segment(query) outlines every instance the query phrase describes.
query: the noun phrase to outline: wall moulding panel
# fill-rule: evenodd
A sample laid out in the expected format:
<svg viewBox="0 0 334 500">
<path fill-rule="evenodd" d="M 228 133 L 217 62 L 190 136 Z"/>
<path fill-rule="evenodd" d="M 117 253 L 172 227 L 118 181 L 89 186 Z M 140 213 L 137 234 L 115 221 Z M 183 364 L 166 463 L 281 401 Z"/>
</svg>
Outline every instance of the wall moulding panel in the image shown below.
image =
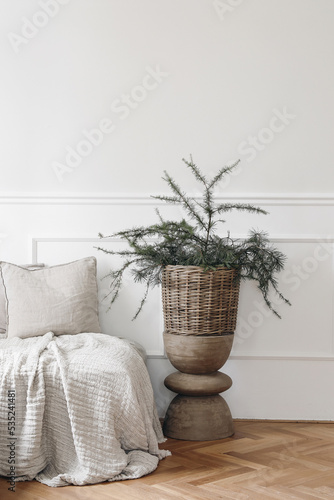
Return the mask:
<svg viewBox="0 0 334 500">
<path fill-rule="evenodd" d="M 63 194 L 45 193 L 42 195 L 38 193 L 0 193 L 0 204 L 63 204 L 67 205 L 84 204 L 95 204 L 99 205 L 118 204 L 129 204 L 164 205 L 164 202 L 152 198 L 151 194 L 145 194 L 139 195 L 132 193 L 99 193 Z M 289 194 L 283 193 L 268 193 L 264 194 L 258 193 L 227 193 L 221 194 L 217 193 L 216 200 L 231 200 L 247 202 L 254 202 L 272 206 L 276 205 L 281 206 L 334 206 L 334 193 L 293 193 Z M 193 196 L 199 199 L 200 193 L 194 193 Z"/>
<path fill-rule="evenodd" d="M 275 317 L 265 306 L 261 295 L 253 283 L 243 283 L 241 291 L 237 326 L 231 359 L 280 360 L 284 359 L 309 360 L 334 360 L 333 337 L 333 302 L 334 290 L 333 247 L 334 239 L 327 237 L 276 235 L 270 240 L 288 256 L 286 267 L 280 278 L 279 286 L 283 293 L 294 304 L 291 308 L 283 304 L 276 306 L 282 316 L 282 320 Z M 161 335 L 163 328 L 160 294 L 158 289 L 152 291 L 143 313 L 134 323 L 130 320 L 140 299 L 143 288 L 136 289 L 130 276 L 126 276 L 121 296 L 108 314 L 112 319 L 112 329 L 106 311 L 109 305 L 102 298 L 109 293 L 108 283 L 101 279 L 112 266 L 120 262 L 115 256 L 112 257 L 96 250 L 97 245 L 112 249 L 125 248 L 123 243 L 117 238 L 100 239 L 93 236 L 79 236 L 75 237 L 61 236 L 50 237 L 36 236 L 31 238 L 31 262 L 45 262 L 49 264 L 55 264 L 84 257 L 90 254 L 96 255 L 98 261 L 99 293 L 102 324 L 107 331 L 116 328 L 126 332 L 121 334 L 141 341 L 146 348 L 150 356 L 164 357 L 164 353 Z M 314 308 L 315 297 L 319 302 Z M 315 289 L 318 295 L 313 297 Z"/>
<path fill-rule="evenodd" d="M 277 360 L 265 359 L 259 360 L 255 359 L 245 360 L 229 359 L 223 370 L 233 379 L 233 386 L 224 395 L 234 417 L 239 418 L 290 420 L 312 420 L 319 421 L 323 420 L 334 421 L 334 403 L 330 397 L 330 384 L 334 374 L 334 363 L 322 360 L 304 360 L 300 362 L 293 359 L 283 359 Z"/>
<path fill-rule="evenodd" d="M 241 288 L 238 319 L 233 349 L 229 359 L 242 360 L 286 360 L 325 361 L 334 360 L 334 333 L 333 329 L 334 317 L 333 307 L 334 287 L 334 268 L 333 264 L 334 246 L 334 239 L 330 237 L 290 236 L 292 237 L 274 237 L 270 240 L 288 256 L 284 271 L 279 275 L 279 288 L 292 303 L 292 307 L 282 304 L 274 305 L 281 315 L 283 319 L 278 319 L 267 309 L 261 296 L 253 283 L 244 283 Z"/>
</svg>

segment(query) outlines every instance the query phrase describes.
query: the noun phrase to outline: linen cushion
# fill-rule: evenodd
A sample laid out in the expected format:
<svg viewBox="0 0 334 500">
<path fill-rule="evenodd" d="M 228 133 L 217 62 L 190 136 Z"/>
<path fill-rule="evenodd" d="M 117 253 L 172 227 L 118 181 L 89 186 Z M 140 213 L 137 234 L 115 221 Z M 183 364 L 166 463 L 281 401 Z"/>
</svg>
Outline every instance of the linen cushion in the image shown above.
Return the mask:
<svg viewBox="0 0 334 500">
<path fill-rule="evenodd" d="M 0 269 L 7 302 L 7 338 L 19 337 L 23 338 L 41 335 L 51 331 L 56 335 L 67 334 L 75 334 L 87 332 L 101 333 L 98 317 L 98 304 L 96 270 L 96 257 L 89 257 L 80 260 L 60 265 L 38 269 L 30 270 L 17 265 L 4 262 L 0 262 Z"/>
<path fill-rule="evenodd" d="M 6 338 L 7 334 L 7 313 L 6 300 L 5 291 L 2 279 L 0 279 L 0 339 L 2 338 Z M 46 265 L 42 263 L 38 263 L 36 264 L 30 264 L 19 266 L 29 269 L 35 269 L 40 268 L 45 266 Z"/>
</svg>

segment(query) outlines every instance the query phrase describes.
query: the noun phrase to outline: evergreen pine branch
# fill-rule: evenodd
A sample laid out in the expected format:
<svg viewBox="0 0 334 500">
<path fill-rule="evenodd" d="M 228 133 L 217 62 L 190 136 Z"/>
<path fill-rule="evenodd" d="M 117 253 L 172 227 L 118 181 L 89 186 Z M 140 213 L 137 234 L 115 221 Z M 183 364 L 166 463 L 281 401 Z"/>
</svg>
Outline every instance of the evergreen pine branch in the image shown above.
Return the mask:
<svg viewBox="0 0 334 500">
<path fill-rule="evenodd" d="M 194 176 L 203 185 L 201 202 L 188 196 L 166 172 L 164 178 L 172 192 L 172 196 L 152 196 L 169 204 L 180 203 L 194 223 L 193 225 L 184 218 L 178 221 L 165 220 L 157 208 L 158 223 L 147 226 L 141 226 L 118 232 L 106 237 L 99 233 L 99 238 L 117 238 L 127 243 L 129 248 L 123 250 L 110 250 L 100 247 L 96 247 L 107 254 L 121 257 L 124 263 L 115 270 L 111 270 L 107 276 L 111 278 L 110 291 L 107 295 L 110 299 L 110 308 L 119 295 L 125 270 L 129 270 L 135 282 L 146 283 L 145 292 L 134 318 L 138 316 L 147 298 L 149 288 L 153 287 L 161 283 L 162 269 L 167 265 L 201 266 L 206 270 L 212 270 L 224 267 L 238 270 L 238 279 L 255 280 L 267 306 L 276 316 L 280 317 L 270 301 L 271 290 L 286 304 L 291 304 L 279 290 L 276 276 L 284 267 L 286 257 L 270 243 L 268 233 L 252 230 L 244 241 L 231 238 L 229 232 L 224 238 L 215 234 L 216 225 L 226 221 L 216 216 L 234 210 L 257 214 L 267 214 L 265 210 L 249 204 L 237 203 L 215 203 L 213 190 L 224 176 L 235 168 L 239 161 L 228 167 L 223 167 L 211 181 L 206 178 L 190 157 L 190 161 L 183 160 Z"/>
<path fill-rule="evenodd" d="M 165 223 L 164 222 L 164 221 L 163 217 L 162 217 L 160 212 L 158 208 L 156 208 L 155 211 L 159 219 L 161 224 Z"/>
<path fill-rule="evenodd" d="M 204 212 L 208 217 L 208 223 L 206 229 L 207 234 L 210 234 L 212 227 L 212 216 L 214 212 L 213 202 L 213 198 L 212 189 L 209 188 L 208 181 L 204 175 L 202 174 L 200 170 L 193 161 L 192 156 L 190 156 L 190 161 L 183 159 L 184 163 L 191 169 L 196 179 L 202 184 L 204 188 L 203 199 L 203 203 L 200 203 L 194 200 L 198 205 Z"/>
<path fill-rule="evenodd" d="M 269 213 L 263 209 L 254 206 L 249 204 L 235 203 L 222 203 L 224 204 L 217 205 L 215 208 L 215 213 L 221 213 L 228 212 L 235 209 L 240 211 L 255 212 L 261 214 L 267 215 Z"/>
<path fill-rule="evenodd" d="M 165 171 L 165 178 L 163 178 L 168 184 L 173 192 L 178 197 L 180 202 L 186 211 L 188 212 L 189 216 L 197 221 L 198 225 L 204 229 L 206 229 L 206 226 L 200 215 L 196 210 L 192 202 L 191 198 L 186 195 L 186 193 L 183 193 L 180 187 L 176 183 L 170 175 Z"/>
<path fill-rule="evenodd" d="M 236 162 L 231 165 L 226 167 L 222 167 L 216 175 L 211 181 L 208 185 L 208 189 L 211 191 L 213 190 L 215 186 L 219 183 L 226 174 L 232 172 L 237 165 L 239 164 L 240 160 L 237 160 Z"/>
<path fill-rule="evenodd" d="M 147 282 L 147 283 L 144 294 L 142 298 L 139 306 L 135 314 L 132 319 L 133 320 L 135 320 L 138 316 L 142 309 L 147 299 L 147 298 L 149 291 L 150 286 L 150 282 Z"/>
<path fill-rule="evenodd" d="M 207 188 L 207 181 L 206 177 L 202 174 L 200 170 L 194 163 L 191 154 L 190 157 L 190 161 L 187 160 L 183 158 L 182 160 L 186 165 L 189 169 L 190 168 L 196 179 L 206 188 Z"/>
<path fill-rule="evenodd" d="M 182 203 L 182 201 L 180 197 L 178 196 L 172 196 L 174 197 L 163 195 L 151 195 L 151 199 L 152 198 L 164 201 L 167 203 L 173 204 Z"/>
</svg>

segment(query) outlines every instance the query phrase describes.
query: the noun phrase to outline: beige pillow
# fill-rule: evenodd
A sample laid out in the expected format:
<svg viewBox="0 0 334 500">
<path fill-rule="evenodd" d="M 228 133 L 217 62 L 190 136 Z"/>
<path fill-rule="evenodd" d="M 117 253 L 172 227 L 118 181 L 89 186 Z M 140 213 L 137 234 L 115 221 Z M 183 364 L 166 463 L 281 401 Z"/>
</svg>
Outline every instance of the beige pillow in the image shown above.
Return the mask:
<svg viewBox="0 0 334 500">
<path fill-rule="evenodd" d="M 39 269 L 30 270 L 16 265 L 5 262 L 0 262 L 0 269 L 5 291 L 7 303 L 7 338 L 19 337 L 24 338 L 42 335 L 52 330 L 56 335 L 67 334 L 74 334 L 86 332 L 101 332 L 98 317 L 98 305 L 96 271 L 96 260 L 94 256 L 61 265 Z"/>
<path fill-rule="evenodd" d="M 3 283 L 3 282 L 0 278 L 0 339 L 2 338 L 6 338 L 7 336 L 7 311 L 6 302 L 5 291 Z M 24 268 L 33 269 L 40 268 L 45 266 L 45 264 L 41 264 L 37 263 L 38 264 L 31 264 L 19 266 Z"/>
</svg>

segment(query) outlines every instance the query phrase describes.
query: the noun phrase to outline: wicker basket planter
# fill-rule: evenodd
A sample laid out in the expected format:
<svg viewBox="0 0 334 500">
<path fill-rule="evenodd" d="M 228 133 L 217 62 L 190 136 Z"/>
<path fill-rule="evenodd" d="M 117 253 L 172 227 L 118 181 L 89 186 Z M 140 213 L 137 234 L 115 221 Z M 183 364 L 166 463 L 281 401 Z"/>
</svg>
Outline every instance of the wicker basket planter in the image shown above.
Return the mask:
<svg viewBox="0 0 334 500">
<path fill-rule="evenodd" d="M 165 266 L 162 277 L 162 296 L 164 319 L 164 345 L 169 360 L 178 371 L 166 376 L 165 386 L 178 394 L 169 405 L 164 422 L 164 434 L 175 439 L 196 440 L 209 440 L 220 439 L 231 436 L 234 432 L 232 418 L 228 405 L 219 394 L 232 386 L 232 380 L 226 375 L 218 371 L 225 363 L 231 351 L 236 323 L 240 282 L 237 271 L 224 268 L 209 272 L 195 266 Z"/>
<path fill-rule="evenodd" d="M 221 268 L 214 271 L 204 271 L 202 267 L 190 266 L 166 266 L 163 271 L 162 278 L 162 296 L 164 319 L 164 332 L 180 335 L 222 335 L 234 332 L 236 324 L 240 281 L 236 269 Z"/>
</svg>

